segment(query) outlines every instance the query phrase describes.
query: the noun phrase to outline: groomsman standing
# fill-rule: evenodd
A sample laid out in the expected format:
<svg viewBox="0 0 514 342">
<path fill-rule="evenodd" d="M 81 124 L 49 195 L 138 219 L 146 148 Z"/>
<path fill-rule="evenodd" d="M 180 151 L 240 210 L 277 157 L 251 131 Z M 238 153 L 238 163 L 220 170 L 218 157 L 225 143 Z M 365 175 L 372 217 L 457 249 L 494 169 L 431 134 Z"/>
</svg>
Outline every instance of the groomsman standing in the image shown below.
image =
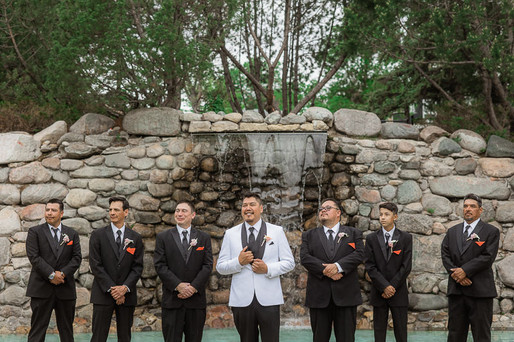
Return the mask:
<svg viewBox="0 0 514 342">
<path fill-rule="evenodd" d="M 407 342 L 408 293 L 406 280 L 411 271 L 412 261 L 412 237 L 409 233 L 401 231 L 395 226 L 395 222 L 398 217 L 398 207 L 393 203 L 383 203 L 379 205 L 381 229 L 367 236 L 365 248 L 366 256 L 365 266 L 372 283 L 370 302 L 373 306 L 374 337 L 376 342 L 386 342 L 386 337 L 389 309 L 392 314 L 396 342 Z"/>
<path fill-rule="evenodd" d="M 449 275 L 447 296 L 449 301 L 448 342 L 466 342 L 470 324 L 474 341 L 491 341 L 491 329 L 493 310 L 493 298 L 497 296 L 492 265 L 498 252 L 500 232 L 497 228 L 482 221 L 480 217 L 483 210 L 481 198 L 474 194 L 469 194 L 464 197 L 463 210 L 464 222 L 454 226 L 449 229 L 442 243 L 441 250 L 442 262 Z"/>
<path fill-rule="evenodd" d="M 364 258 L 364 246 L 361 232 L 355 228 L 340 225 L 341 209 L 337 201 L 333 199 L 325 199 L 319 209 L 319 220 L 323 226 L 303 232 L 300 256 L 302 265 L 308 270 L 308 276 L 306 298 L 306 306 L 310 308 L 310 318 L 314 342 L 329 342 L 333 325 L 336 341 L 354 341 L 356 325 L 357 305 L 362 303 L 357 268 Z"/>
<path fill-rule="evenodd" d="M 261 198 L 256 193 L 251 193 L 244 196 L 241 212 L 244 222 L 226 231 L 216 267 L 218 272 L 223 275 L 232 275 L 229 304 L 233 311 L 234 321 L 242 342 L 259 342 L 259 330 L 262 342 L 279 342 L 280 316 L 280 305 L 284 302 L 280 280 L 280 276 L 292 270 L 295 264 L 289 245 L 282 227 L 265 222 L 261 218 L 263 207 Z"/>
<path fill-rule="evenodd" d="M 128 201 L 122 197 L 111 197 L 109 201 L 109 213 L 111 224 L 105 227 L 95 230 L 91 235 L 89 247 L 89 257 L 90 267 L 94 277 L 91 293 L 91 302 L 93 303 L 92 342 L 105 342 L 108 336 L 112 315 L 115 311 L 118 341 L 127 342 L 131 340 L 131 329 L 133 322 L 133 316 L 137 300 L 137 293 L 136 284 L 141 276 L 143 268 L 143 257 L 144 253 L 142 239 L 140 235 L 125 225 L 125 219 L 128 215 L 129 205 Z"/>
<path fill-rule="evenodd" d="M 46 205 L 45 210 L 45 223 L 29 229 L 26 241 L 26 247 L 27 255 L 32 266 L 26 293 L 31 299 L 30 305 L 32 310 L 31 327 L 28 337 L 28 342 L 44 342 L 52 311 L 55 310 L 57 326 L 61 342 L 74 341 L 73 332 L 73 322 L 75 313 L 76 295 L 76 289 L 74 274 L 80 265 L 82 259 L 79 236 L 77 232 L 71 228 L 61 224 L 64 206 L 62 201 L 58 199 L 50 199 Z"/>
<path fill-rule="evenodd" d="M 181 342 L 183 334 L 186 342 L 198 342 L 202 340 L 203 329 L 206 317 L 206 298 L 205 287 L 212 270 L 213 261 L 210 235 L 191 226 L 192 222 L 196 214 L 193 204 L 187 201 L 181 201 L 176 206 L 175 213 L 176 227 L 162 232 L 157 235 L 154 256 L 154 262 L 156 270 L 162 282 L 163 291 L 162 300 L 162 332 L 166 342 Z"/>
</svg>

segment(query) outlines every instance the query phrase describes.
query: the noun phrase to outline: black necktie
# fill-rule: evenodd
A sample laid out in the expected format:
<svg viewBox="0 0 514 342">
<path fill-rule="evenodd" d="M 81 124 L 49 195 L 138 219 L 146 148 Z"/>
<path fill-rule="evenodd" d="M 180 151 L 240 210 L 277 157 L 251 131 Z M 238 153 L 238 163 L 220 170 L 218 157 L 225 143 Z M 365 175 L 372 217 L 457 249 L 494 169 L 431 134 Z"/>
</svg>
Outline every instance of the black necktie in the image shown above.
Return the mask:
<svg viewBox="0 0 514 342">
<path fill-rule="evenodd" d="M 116 243 L 118 248 L 118 254 L 120 254 L 122 248 L 121 247 L 121 234 L 122 234 L 121 230 L 119 230 L 115 233 L 117 233 Z"/>
<path fill-rule="evenodd" d="M 333 253 L 335 248 L 335 244 L 334 235 L 333 237 L 334 231 L 332 229 L 328 229 L 329 237 L 328 236 L 329 248 L 330 252 Z"/>
<path fill-rule="evenodd" d="M 185 252 L 184 256 L 185 254 L 186 256 L 189 247 L 188 242 L 188 234 L 187 230 L 183 230 L 182 232 L 183 236 L 182 241 L 183 248 Z"/>
<path fill-rule="evenodd" d="M 250 231 L 249 242 L 249 246 L 252 247 L 255 243 L 255 235 L 254 233 L 255 229 L 254 227 L 250 227 L 249 229 Z"/>
<path fill-rule="evenodd" d="M 53 228 L 52 226 L 52 228 L 54 235 L 54 239 L 57 245 L 58 247 L 59 245 L 58 230 L 57 228 Z"/>
<path fill-rule="evenodd" d="M 385 235 L 385 245 L 388 259 L 391 253 L 391 248 L 389 246 L 389 242 L 390 234 L 386 232 Z"/>
<path fill-rule="evenodd" d="M 469 229 L 472 227 L 469 225 L 468 224 L 465 228 L 464 232 L 462 236 L 462 245 L 464 246 L 466 244 L 468 237 Z"/>
</svg>

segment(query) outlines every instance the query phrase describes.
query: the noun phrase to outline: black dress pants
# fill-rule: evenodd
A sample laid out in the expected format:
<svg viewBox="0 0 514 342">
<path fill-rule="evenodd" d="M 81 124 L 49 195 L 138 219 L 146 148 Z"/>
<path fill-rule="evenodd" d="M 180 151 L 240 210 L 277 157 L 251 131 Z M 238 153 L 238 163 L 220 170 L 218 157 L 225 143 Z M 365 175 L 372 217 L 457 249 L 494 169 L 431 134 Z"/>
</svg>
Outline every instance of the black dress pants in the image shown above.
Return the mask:
<svg viewBox="0 0 514 342">
<path fill-rule="evenodd" d="M 252 303 L 246 307 L 232 307 L 235 325 L 240 337 L 240 342 L 259 342 L 259 330 L 262 342 L 279 342 L 280 320 L 280 305 L 266 306 L 262 306 L 254 296 Z"/>
<path fill-rule="evenodd" d="M 448 342 L 466 342 L 470 324 L 474 342 L 491 342 L 491 328 L 493 312 L 492 313 L 493 302 L 492 298 L 479 298 L 460 295 L 450 295 L 449 298 Z"/>
<path fill-rule="evenodd" d="M 407 342 L 407 330 L 408 306 L 402 306 L 398 307 L 394 306 L 382 305 L 384 306 L 373 306 L 373 312 L 374 332 L 375 342 L 385 342 L 386 340 L 387 326 L 389 310 L 391 310 L 393 320 L 394 332 L 396 342 Z"/>
<path fill-rule="evenodd" d="M 75 310 L 76 300 L 61 300 L 52 295 L 48 298 L 38 298 L 32 297 L 30 305 L 32 310 L 31 323 L 31 328 L 28 337 L 28 342 L 44 342 L 46 334 L 52 312 L 55 309 L 57 327 L 59 332 L 60 341 L 65 342 L 74 342 L 73 331 L 73 322 L 75 314 Z"/>
<path fill-rule="evenodd" d="M 116 305 L 114 301 L 109 305 L 94 304 L 93 306 L 92 335 L 91 342 L 104 342 L 107 340 L 113 312 L 116 314 L 116 325 L 118 341 L 121 342 L 129 342 L 131 339 L 131 330 L 133 323 L 133 317 L 135 306 Z"/>
<path fill-rule="evenodd" d="M 201 342 L 202 338 L 204 325 L 206 317 L 206 309 L 187 309 L 184 307 L 174 309 L 162 308 L 162 329 L 164 340 L 167 342 L 182 342 L 182 336 L 185 335 L 185 342 Z"/>
<path fill-rule="evenodd" d="M 310 308 L 310 316 L 311 326 L 313 333 L 313 342 L 329 342 L 333 325 L 334 331 L 337 342 L 354 342 L 355 338 L 356 320 L 356 316 L 357 310 L 356 306 L 336 306 L 331 298 L 328 308 Z"/>
</svg>

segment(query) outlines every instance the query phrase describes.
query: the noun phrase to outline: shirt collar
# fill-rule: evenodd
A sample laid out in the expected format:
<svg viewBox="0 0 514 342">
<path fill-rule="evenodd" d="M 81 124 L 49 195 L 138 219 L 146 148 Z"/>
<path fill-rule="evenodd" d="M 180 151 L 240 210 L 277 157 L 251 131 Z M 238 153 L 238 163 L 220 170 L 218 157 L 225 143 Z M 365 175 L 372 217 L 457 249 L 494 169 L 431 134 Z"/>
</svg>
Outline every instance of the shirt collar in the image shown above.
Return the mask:
<svg viewBox="0 0 514 342">
<path fill-rule="evenodd" d="M 468 224 L 465 220 L 464 223 L 463 228 L 463 232 L 464 232 L 467 225 L 469 225 L 472 227 L 468 230 L 468 234 L 472 234 L 471 233 L 476 227 L 480 220 L 480 218 L 476 220 L 471 223 Z"/>
<path fill-rule="evenodd" d="M 60 223 L 57 227 L 53 227 L 53 226 L 47 223 L 47 225 L 50 229 L 52 232 L 52 228 L 57 228 L 59 232 L 61 232 L 62 224 Z"/>
<path fill-rule="evenodd" d="M 250 224 L 246 222 L 245 227 L 246 227 L 248 236 L 249 236 L 250 232 L 250 227 L 254 227 L 255 229 L 255 234 L 256 236 L 259 232 L 262 224 L 262 219 L 258 219 L 260 220 L 255 223 L 255 224 L 251 226 Z"/>
<path fill-rule="evenodd" d="M 188 237 L 190 234 L 191 230 L 191 226 L 190 226 L 186 228 L 180 227 L 182 226 L 177 225 L 176 227 L 181 238 L 182 238 L 183 234 L 183 231 L 187 231 L 188 233 Z"/>
<path fill-rule="evenodd" d="M 117 236 L 117 231 L 120 230 L 121 230 L 122 234 L 121 233 L 121 238 L 125 237 L 124 236 L 125 230 L 125 223 L 119 230 L 111 221 L 111 227 L 113 234 L 116 240 Z"/>
<path fill-rule="evenodd" d="M 337 223 L 334 227 L 330 228 L 329 228 L 325 226 L 323 226 L 324 232 L 326 236 L 328 234 L 328 230 L 331 229 L 333 232 L 334 230 L 334 236 L 338 234 L 340 226 L 340 223 Z"/>
<path fill-rule="evenodd" d="M 389 232 L 384 229 L 386 228 L 382 227 L 382 233 L 385 240 L 385 234 L 388 233 L 389 233 L 390 237 L 389 237 L 392 241 L 392 237 L 393 238 L 396 227 L 394 225 L 393 227 Z"/>
</svg>

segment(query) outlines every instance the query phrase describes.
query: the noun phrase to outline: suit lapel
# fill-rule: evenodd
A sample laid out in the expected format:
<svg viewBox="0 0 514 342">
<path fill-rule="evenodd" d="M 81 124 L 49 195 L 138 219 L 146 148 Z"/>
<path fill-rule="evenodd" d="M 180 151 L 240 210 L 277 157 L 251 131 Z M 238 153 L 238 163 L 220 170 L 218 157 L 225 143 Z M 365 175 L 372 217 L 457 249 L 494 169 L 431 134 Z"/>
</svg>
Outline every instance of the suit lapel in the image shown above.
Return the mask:
<svg viewBox="0 0 514 342">
<path fill-rule="evenodd" d="M 265 251 L 266 245 L 266 243 L 263 243 L 264 239 L 267 234 L 267 227 L 264 221 L 263 222 L 262 220 L 260 229 L 256 239 L 257 249 L 256 257 L 254 258 L 262 259 Z"/>
<path fill-rule="evenodd" d="M 64 249 L 65 245 L 63 242 L 64 238 L 64 234 L 65 235 L 69 236 L 68 227 L 61 225 L 61 234 L 59 243 L 57 249 L 57 259 L 60 257 Z"/>
<path fill-rule="evenodd" d="M 187 265 L 187 261 L 188 262 L 192 252 L 195 247 L 191 245 L 191 243 L 193 239 L 197 239 L 197 230 L 192 227 L 191 226 L 190 241 L 190 249 L 189 247 L 185 253 L 186 255 L 185 261 Z M 198 243 L 198 240 L 197 241 Z"/>
<path fill-rule="evenodd" d="M 377 242 L 382 252 L 383 257 L 386 262 L 388 261 L 387 254 L 387 252 L 385 244 L 385 239 L 381 228 L 380 230 L 376 232 L 376 236 Z"/>
<path fill-rule="evenodd" d="M 105 227 L 105 233 L 106 237 L 110 244 L 112 248 L 117 260 L 119 260 L 119 254 L 117 245 L 114 239 L 114 236 L 112 232 L 112 228 L 110 224 L 109 226 Z"/>
<path fill-rule="evenodd" d="M 58 254 L 58 250 L 53 236 L 47 223 L 42 224 L 42 228 L 50 246 L 52 251 L 56 257 L 57 259 Z"/>
<path fill-rule="evenodd" d="M 170 231 L 171 235 L 177 246 L 180 251 L 180 253 L 182 256 L 185 261 L 186 259 L 185 257 L 184 259 L 185 252 L 181 242 L 181 239 L 179 235 L 178 230 L 177 228 L 171 228 Z"/>
<path fill-rule="evenodd" d="M 341 245 L 343 245 L 343 242 L 344 238 L 341 238 L 341 239 L 337 236 L 341 233 L 344 233 L 348 235 L 349 236 L 348 232 L 346 232 L 345 228 L 340 223 L 338 234 L 337 233 L 334 237 L 335 241 L 335 248 L 334 255 L 337 255 L 337 253 Z"/>
<path fill-rule="evenodd" d="M 324 250 L 328 259 L 332 259 L 333 255 L 332 257 L 331 255 L 328 248 L 327 238 L 324 232 L 324 228 L 322 227 L 318 227 L 317 230 L 318 236 L 320 240 Z"/>
<path fill-rule="evenodd" d="M 471 234 L 476 234 L 479 236 L 480 236 L 479 234 L 483 227 L 483 223 L 481 219 L 477 224 L 475 228 L 470 235 L 471 237 Z M 469 239 L 463 247 L 461 254 L 464 254 L 469 247 L 475 242 Z M 461 233 L 462 235 L 462 230 Z"/>
<path fill-rule="evenodd" d="M 393 240 L 397 240 L 396 245 L 393 245 L 393 248 L 391 248 L 391 253 L 389 253 L 389 256 L 388 261 L 389 261 L 393 251 L 396 246 L 400 241 L 400 232 L 398 228 L 395 228 L 395 230 L 393 236 L 391 237 L 391 241 Z"/>
<path fill-rule="evenodd" d="M 247 246 L 248 246 L 248 244 L 247 231 L 246 226 L 244 221 L 241 225 L 241 243 L 243 247 L 243 248 Z"/>
</svg>

